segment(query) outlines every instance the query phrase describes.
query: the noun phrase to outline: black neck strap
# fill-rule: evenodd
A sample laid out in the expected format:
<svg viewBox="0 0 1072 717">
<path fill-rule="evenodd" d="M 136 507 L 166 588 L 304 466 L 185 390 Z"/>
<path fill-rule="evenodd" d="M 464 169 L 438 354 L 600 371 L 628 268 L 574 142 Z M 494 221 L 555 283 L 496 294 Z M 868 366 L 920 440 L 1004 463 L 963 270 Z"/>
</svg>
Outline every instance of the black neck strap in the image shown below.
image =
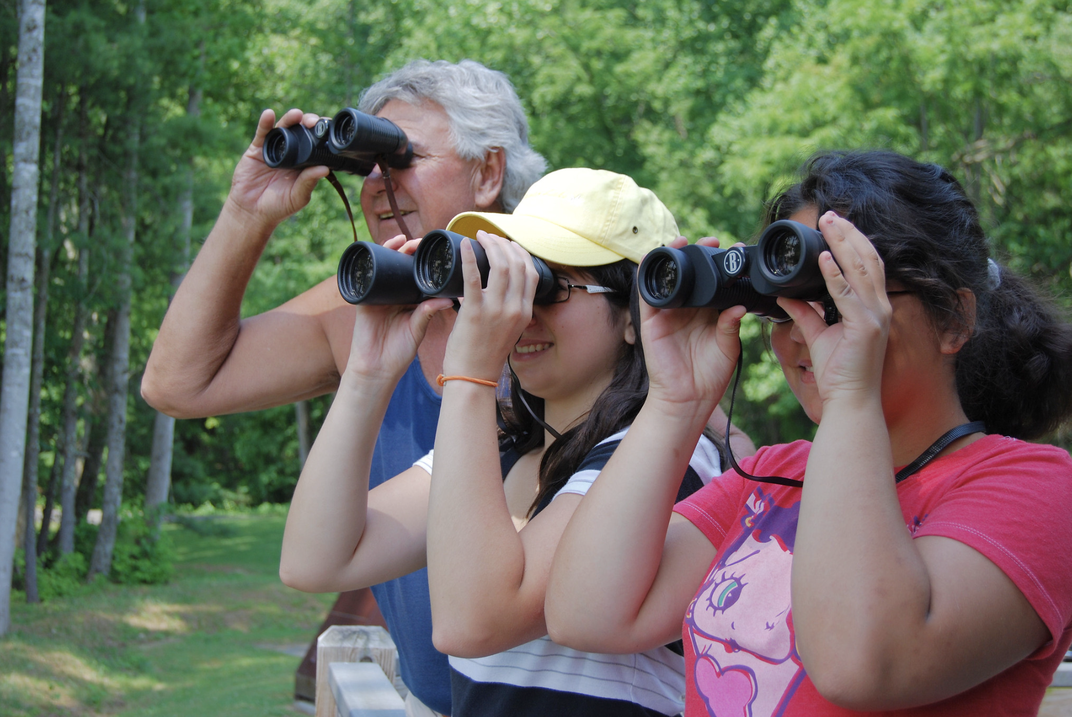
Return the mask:
<svg viewBox="0 0 1072 717">
<path fill-rule="evenodd" d="M 899 483 L 918 472 L 932 460 L 949 445 L 961 437 L 978 432 L 985 432 L 985 423 L 981 421 L 974 421 L 955 427 L 944 434 L 916 459 L 898 472 L 895 477 L 896 482 Z"/>
<path fill-rule="evenodd" d="M 898 484 L 918 472 L 954 441 L 969 434 L 986 431 L 984 421 L 975 421 L 960 425 L 950 430 L 937 439 L 934 443 L 912 462 L 896 473 L 895 480 Z M 803 481 L 779 476 L 754 476 L 744 471 L 737 463 L 729 444 L 729 438 L 736 392 L 741 373 L 743 361 L 743 348 L 739 355 L 731 395 L 730 407 L 727 418 L 727 425 L 723 448 L 728 456 L 733 469 L 742 476 L 750 480 L 792 487 L 803 487 Z"/>
<path fill-rule="evenodd" d="M 386 192 L 391 209 L 403 233 L 409 241 L 413 241 L 413 236 L 405 223 L 394 196 L 389 167 L 385 158 L 381 158 L 379 162 L 384 179 Z M 333 171 L 329 171 L 326 179 L 335 189 L 344 204 L 353 232 L 353 241 L 358 241 L 356 225 L 350 204 L 343 188 Z"/>
</svg>

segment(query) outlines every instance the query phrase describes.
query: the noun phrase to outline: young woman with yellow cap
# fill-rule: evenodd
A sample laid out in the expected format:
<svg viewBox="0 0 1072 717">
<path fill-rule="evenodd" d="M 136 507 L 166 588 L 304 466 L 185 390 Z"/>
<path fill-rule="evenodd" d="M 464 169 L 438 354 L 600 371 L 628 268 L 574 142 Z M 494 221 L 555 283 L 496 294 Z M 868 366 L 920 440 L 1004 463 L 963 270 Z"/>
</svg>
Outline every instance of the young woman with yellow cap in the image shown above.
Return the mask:
<svg viewBox="0 0 1072 717">
<path fill-rule="evenodd" d="M 512 215 L 462 214 L 448 228 L 480 241 L 491 270 L 482 290 L 471 245 L 462 243 L 465 295 L 444 359 L 443 401 L 434 451 L 410 469 L 371 491 L 367 487 L 368 466 L 387 397 L 410 361 L 431 315 L 450 306 L 446 299 L 429 300 L 416 307 L 360 307 L 357 322 L 362 324 L 336 399 L 306 463 L 288 517 L 280 572 L 286 583 L 307 590 L 354 589 L 428 567 L 435 646 L 451 656 L 454 715 L 598 714 L 631 715 L 678 714 L 684 706 L 684 658 L 664 646 L 636 655 L 593 655 L 555 645 L 547 638 L 543 618 L 544 589 L 557 542 L 572 513 L 645 400 L 647 379 L 635 325 L 638 310 L 634 287 L 636 264 L 648 250 L 676 239 L 678 230 L 671 214 L 654 195 L 621 174 L 573 168 L 554 172 L 535 184 Z M 719 473 L 719 449 L 703 437 L 682 483 L 683 495 L 703 485 L 699 478 Z M 549 263 L 557 285 L 551 297 L 533 305 L 537 279 L 530 253 Z M 497 384 L 507 363 L 513 374 L 503 431 L 497 425 Z"/>
</svg>

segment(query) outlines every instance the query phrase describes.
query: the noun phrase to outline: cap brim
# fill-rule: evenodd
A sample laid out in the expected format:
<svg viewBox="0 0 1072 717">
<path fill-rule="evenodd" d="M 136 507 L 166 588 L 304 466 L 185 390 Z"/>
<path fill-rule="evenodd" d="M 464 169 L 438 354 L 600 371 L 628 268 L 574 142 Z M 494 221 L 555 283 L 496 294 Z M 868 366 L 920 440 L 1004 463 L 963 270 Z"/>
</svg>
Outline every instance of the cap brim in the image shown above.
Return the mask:
<svg viewBox="0 0 1072 717">
<path fill-rule="evenodd" d="M 527 215 L 469 212 L 457 215 L 450 223 L 447 229 L 472 238 L 481 230 L 511 239 L 535 256 L 548 261 L 568 266 L 601 266 L 611 264 L 626 258 L 587 239 L 576 233 L 544 219 Z"/>
</svg>

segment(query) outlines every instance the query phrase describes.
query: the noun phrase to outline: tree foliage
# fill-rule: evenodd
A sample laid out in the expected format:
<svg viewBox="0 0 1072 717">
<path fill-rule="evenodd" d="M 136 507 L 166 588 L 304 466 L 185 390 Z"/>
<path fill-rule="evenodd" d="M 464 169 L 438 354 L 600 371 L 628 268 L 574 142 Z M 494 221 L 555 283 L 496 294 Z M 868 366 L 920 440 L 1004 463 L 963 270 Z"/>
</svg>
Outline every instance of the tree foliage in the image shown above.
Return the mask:
<svg viewBox="0 0 1072 717">
<path fill-rule="evenodd" d="M 206 236 L 229 188 L 230 172 L 251 135 L 260 109 L 297 107 L 327 115 L 357 101 L 362 87 L 414 58 L 478 60 L 511 76 L 530 117 L 532 142 L 554 168 L 592 165 L 626 173 L 660 194 L 687 236 L 747 240 L 756 234 L 764 202 L 813 151 L 832 148 L 884 147 L 946 165 L 963 181 L 979 205 L 999 257 L 1050 290 L 1069 309 L 1072 226 L 1072 10 L 1067 2 L 1035 0 L 874 0 L 865 4 L 843 0 L 456 0 L 446 3 L 429 0 L 148 0 L 145 32 L 135 32 L 132 3 L 115 0 L 55 0 L 48 7 L 43 137 L 53 137 L 57 121 L 63 123 L 59 186 L 61 201 L 52 266 L 41 411 L 41 476 L 55 462 L 74 306 L 82 299 L 89 310 L 79 383 L 83 449 L 87 427 L 101 411 L 107 348 L 105 330 L 119 299 L 115 274 L 123 236 L 120 224 L 129 107 L 138 107 L 140 130 L 137 232 L 132 273 L 131 366 L 124 500 L 139 502 L 149 461 L 153 413 L 138 396 L 137 383 L 168 301 L 170 277 L 180 262 L 178 198 L 189 161 L 195 166 L 193 243 Z M 294 411 L 285 406 L 271 411 L 177 423 L 172 500 L 183 503 L 287 501 L 299 471 Z M 350 234 L 345 214 L 331 187 L 324 186 L 301 214 L 281 226 L 267 247 L 242 309 L 245 316 L 267 310 L 331 274 Z M 745 325 L 747 363 L 734 417 L 763 444 L 808 435 L 811 429 L 764 348 L 759 324 Z M 16 2 L 0 0 L 0 228 L 9 223 Z M 84 154 L 91 191 L 91 221 L 79 232 L 78 169 Z M 77 281 L 78 250 L 91 252 L 89 285 Z M 187 98 L 194 84 L 203 91 L 200 117 L 187 115 Z M 51 145 L 42 146 L 42 184 L 51 182 Z M 313 426 L 318 425 L 331 399 L 312 402 Z M 353 200 L 361 180 L 342 178 Z M 135 77 L 146 78 L 145 89 L 135 94 Z M 0 259 L 6 258 L 7 236 L 0 236 Z"/>
</svg>

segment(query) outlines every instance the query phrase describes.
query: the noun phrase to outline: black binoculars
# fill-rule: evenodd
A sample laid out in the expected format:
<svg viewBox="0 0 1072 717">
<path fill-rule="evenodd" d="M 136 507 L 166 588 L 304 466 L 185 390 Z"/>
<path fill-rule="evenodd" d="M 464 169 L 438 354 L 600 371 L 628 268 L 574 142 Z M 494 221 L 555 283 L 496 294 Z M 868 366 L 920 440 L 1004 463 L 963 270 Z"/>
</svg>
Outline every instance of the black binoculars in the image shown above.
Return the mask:
<svg viewBox="0 0 1072 717">
<path fill-rule="evenodd" d="M 789 316 L 776 302 L 777 297 L 823 302 L 828 324 L 837 323 L 837 314 L 818 265 L 818 256 L 829 248 L 819 230 L 788 220 L 781 220 L 773 223 L 764 230 L 756 245 L 724 249 L 695 245 L 679 249 L 660 247 L 648 253 L 640 264 L 638 282 L 641 297 L 650 305 L 661 308 L 710 307 L 720 310 L 741 304 L 751 313 L 776 319 Z"/>
<path fill-rule="evenodd" d="M 425 235 L 412 256 L 369 242 L 354 242 L 344 252 L 340 260 L 337 277 L 339 290 L 344 300 L 351 304 L 390 305 L 416 304 L 428 298 L 456 298 L 465 294 L 460 250 L 462 241 L 471 241 L 481 278 L 482 286 L 486 286 L 490 269 L 485 251 L 479 243 L 460 234 L 444 230 L 434 230 Z M 556 293 L 556 280 L 550 268 L 543 260 L 533 256 L 532 260 L 539 276 L 534 304 L 551 303 Z"/>
<path fill-rule="evenodd" d="M 266 135 L 263 147 L 263 158 L 268 167 L 284 169 L 299 169 L 311 166 L 326 166 L 331 169 L 364 176 L 369 175 L 379 161 L 384 161 L 389 167 L 401 169 L 409 166 L 412 160 L 413 150 L 404 132 L 390 120 L 366 114 L 347 107 L 335 115 L 332 119 L 320 118 L 311 130 L 300 124 L 274 128 Z"/>
</svg>

